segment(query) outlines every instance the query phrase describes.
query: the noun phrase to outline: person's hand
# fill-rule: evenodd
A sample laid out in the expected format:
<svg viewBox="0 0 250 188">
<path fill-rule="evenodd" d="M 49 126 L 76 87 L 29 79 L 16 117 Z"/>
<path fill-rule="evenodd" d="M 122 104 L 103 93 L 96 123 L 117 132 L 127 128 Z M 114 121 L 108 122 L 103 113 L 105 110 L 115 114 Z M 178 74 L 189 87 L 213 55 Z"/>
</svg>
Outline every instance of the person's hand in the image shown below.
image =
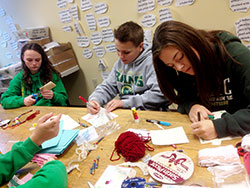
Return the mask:
<svg viewBox="0 0 250 188">
<path fill-rule="evenodd" d="M 97 114 L 100 110 L 100 104 L 95 100 L 93 100 L 88 103 L 92 106 L 87 105 L 88 112 L 91 114 Z"/>
<path fill-rule="evenodd" d="M 48 99 L 52 99 L 54 95 L 54 92 L 51 90 L 42 90 L 41 95 L 44 97 L 42 98 Z"/>
<path fill-rule="evenodd" d="M 40 146 L 43 142 L 52 138 L 53 138 L 58 135 L 59 130 L 59 126 L 61 115 L 60 113 L 59 115 L 52 117 L 54 113 L 50 113 L 45 115 L 38 120 L 37 125 L 35 129 L 32 133 L 30 137 L 30 138 L 36 145 Z"/>
<path fill-rule="evenodd" d="M 193 134 L 197 135 L 197 136 L 202 138 L 206 140 L 210 140 L 216 138 L 218 137 L 216 136 L 218 136 L 213 123 L 212 120 L 205 120 L 197 122 L 191 124 L 191 126 Z"/>
<path fill-rule="evenodd" d="M 123 102 L 122 101 L 117 99 L 115 99 L 111 100 L 111 101 L 107 103 L 106 108 L 107 111 L 110 112 L 116 109 L 117 108 L 122 108 L 123 106 Z"/>
<path fill-rule="evenodd" d="M 204 120 L 209 119 L 208 116 L 209 115 L 213 115 L 213 113 L 212 113 L 205 107 L 201 105 L 197 104 L 196 104 L 192 106 L 189 113 L 189 117 L 192 122 L 196 122 L 200 121 L 198 120 L 198 116 L 197 115 L 199 111 L 200 114 L 200 120 Z"/>
<path fill-rule="evenodd" d="M 32 98 L 32 95 L 30 95 L 24 98 L 24 105 L 27 106 L 33 106 L 31 105 L 35 104 L 36 100 L 35 102 L 35 99 Z"/>
</svg>

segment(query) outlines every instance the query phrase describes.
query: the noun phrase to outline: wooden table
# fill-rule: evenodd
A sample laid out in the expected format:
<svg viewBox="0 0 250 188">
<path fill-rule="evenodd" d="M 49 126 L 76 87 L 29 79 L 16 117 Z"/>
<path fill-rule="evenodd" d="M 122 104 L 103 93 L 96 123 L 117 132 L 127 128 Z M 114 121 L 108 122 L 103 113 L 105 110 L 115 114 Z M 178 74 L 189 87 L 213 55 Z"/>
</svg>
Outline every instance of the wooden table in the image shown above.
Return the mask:
<svg viewBox="0 0 250 188">
<path fill-rule="evenodd" d="M 121 128 L 117 131 L 107 136 L 98 144 L 98 148 L 90 153 L 86 159 L 80 163 L 81 174 L 80 178 L 78 170 L 73 170 L 68 176 L 68 187 L 73 188 L 88 187 L 87 181 L 90 181 L 94 185 L 108 165 L 115 165 L 123 163 L 124 159 L 123 157 L 119 160 L 114 162 L 110 161 L 111 154 L 114 148 L 114 144 L 120 134 L 129 128 L 153 130 L 160 130 L 157 126 L 151 123 L 146 122 L 145 119 L 153 119 L 165 121 L 172 123 L 170 127 L 165 127 L 165 129 L 182 126 L 184 129 L 190 142 L 189 144 L 183 144 L 177 145 L 177 149 L 182 149 L 186 155 L 187 155 L 193 160 L 195 169 L 193 174 L 190 179 L 185 182 L 184 185 L 190 185 L 194 183 L 200 184 L 200 185 L 213 187 L 212 176 L 206 169 L 198 166 L 198 150 L 209 147 L 217 147 L 210 144 L 200 144 L 199 139 L 192 134 L 190 127 L 191 123 L 187 115 L 183 115 L 179 113 L 175 112 L 140 111 L 137 112 L 140 120 L 139 124 L 134 122 L 131 110 L 120 109 L 113 112 L 119 116 L 115 119 Z M 14 118 L 22 113 L 31 109 L 34 111 L 40 110 L 40 114 L 36 118 L 25 123 L 13 129 L 0 130 L 0 151 L 3 153 L 9 151 L 14 141 L 20 140 L 21 141 L 25 140 L 32 133 L 29 129 L 41 116 L 52 111 L 55 115 L 59 113 L 68 115 L 76 121 L 83 116 L 87 114 L 87 108 L 61 107 L 24 107 L 16 109 L 4 110 L 0 106 L 0 117 L 2 120 L 7 119 L 13 120 Z M 78 158 L 74 151 L 77 147 L 75 143 L 62 155 L 57 158 L 67 166 L 70 160 Z M 160 152 L 167 151 L 171 151 L 175 148 L 171 146 L 158 146 L 152 145 L 151 140 L 148 144 L 156 149 L 152 152 L 146 150 L 146 154 L 150 153 L 151 157 Z M 90 168 L 98 154 L 100 158 L 99 166 L 94 175 L 90 175 Z M 222 141 L 222 145 L 226 145 L 233 144 L 233 145 L 239 141 L 239 140 Z M 142 172 L 136 167 L 137 174 L 138 178 L 143 176 Z M 81 130 L 83 127 L 79 127 Z M 88 124 L 82 120 L 81 121 Z"/>
</svg>

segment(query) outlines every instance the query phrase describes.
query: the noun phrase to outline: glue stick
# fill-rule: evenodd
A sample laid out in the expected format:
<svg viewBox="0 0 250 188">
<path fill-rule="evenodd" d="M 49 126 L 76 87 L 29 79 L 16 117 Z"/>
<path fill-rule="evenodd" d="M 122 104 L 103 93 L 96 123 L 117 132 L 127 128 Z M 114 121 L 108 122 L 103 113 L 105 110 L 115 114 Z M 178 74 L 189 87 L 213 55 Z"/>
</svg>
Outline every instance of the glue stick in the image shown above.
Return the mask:
<svg viewBox="0 0 250 188">
<path fill-rule="evenodd" d="M 135 107 L 133 107 L 131 108 L 134 119 L 134 120 L 137 124 L 139 122 L 139 118 Z"/>
</svg>

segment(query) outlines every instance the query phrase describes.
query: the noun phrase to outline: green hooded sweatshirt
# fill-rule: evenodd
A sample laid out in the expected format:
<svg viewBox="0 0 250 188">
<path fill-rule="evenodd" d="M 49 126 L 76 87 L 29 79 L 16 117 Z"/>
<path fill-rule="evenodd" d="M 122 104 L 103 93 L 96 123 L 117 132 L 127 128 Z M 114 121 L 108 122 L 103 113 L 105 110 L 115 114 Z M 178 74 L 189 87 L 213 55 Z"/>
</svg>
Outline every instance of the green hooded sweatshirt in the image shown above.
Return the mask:
<svg viewBox="0 0 250 188">
<path fill-rule="evenodd" d="M 220 119 L 213 120 L 214 126 L 219 137 L 232 136 L 243 136 L 246 134 L 250 133 L 250 51 L 247 47 L 243 45 L 237 37 L 226 32 L 221 32 L 218 36 L 219 38 L 224 44 L 228 52 L 238 63 L 236 63 L 229 58 L 227 60 L 223 65 L 221 72 L 223 73 L 224 80 L 223 81 L 223 91 L 220 92 L 220 97 L 211 97 L 209 101 L 210 106 L 209 110 L 213 112 L 219 110 L 225 110 L 229 113 L 224 113 Z M 186 113 L 188 114 L 193 104 L 200 104 L 202 105 L 197 94 L 196 84 L 193 76 L 188 76 L 192 78 L 182 79 L 182 88 L 178 92 L 179 96 L 183 99 L 184 102 L 178 106 L 178 111 L 182 113 Z"/>
<path fill-rule="evenodd" d="M 24 71 L 22 69 L 10 82 L 8 89 L 2 94 L 1 99 L 1 105 L 2 105 L 4 109 L 17 108 L 23 106 L 24 106 L 24 98 L 30 95 L 35 94 L 39 92 L 39 88 L 43 86 L 43 84 L 40 77 L 40 72 L 37 72 L 37 73 L 33 75 L 31 74 L 32 87 L 31 91 L 25 88 L 24 86 L 23 79 L 23 75 Z M 37 102 L 33 105 L 38 106 L 67 106 L 67 94 L 63 84 L 60 78 L 57 74 L 53 72 L 52 75 L 52 80 L 56 85 L 57 86 L 51 90 L 55 93 L 52 99 L 47 99 L 43 98 L 41 94 L 39 96 Z"/>
<path fill-rule="evenodd" d="M 14 144 L 11 151 L 10 151 L 5 154 L 0 154 L 0 185 L 8 182 L 13 176 L 16 172 L 30 161 L 31 161 L 35 153 L 37 153 L 41 148 L 34 143 L 29 137 L 23 142 L 19 142 Z M 24 184 L 17 187 L 24 188 L 36 188 L 40 187 L 53 188 L 66 188 L 68 183 L 66 169 L 63 163 L 59 161 L 55 160 L 47 163 L 39 170 L 36 172 L 32 178 Z"/>
</svg>

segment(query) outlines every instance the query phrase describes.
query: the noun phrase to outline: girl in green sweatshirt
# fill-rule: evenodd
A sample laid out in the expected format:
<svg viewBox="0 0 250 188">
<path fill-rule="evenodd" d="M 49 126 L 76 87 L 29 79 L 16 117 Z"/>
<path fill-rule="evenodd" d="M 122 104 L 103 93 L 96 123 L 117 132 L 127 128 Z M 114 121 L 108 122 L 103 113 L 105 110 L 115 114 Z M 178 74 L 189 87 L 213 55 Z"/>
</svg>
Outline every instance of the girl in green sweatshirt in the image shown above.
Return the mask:
<svg viewBox="0 0 250 188">
<path fill-rule="evenodd" d="M 21 51 L 21 58 L 23 69 L 11 80 L 8 88 L 6 92 L 2 94 L 1 99 L 1 103 L 4 109 L 13 108 L 17 108 L 23 106 L 30 106 L 34 105 L 39 106 L 67 106 L 67 94 L 63 84 L 60 78 L 57 74 L 48 58 L 46 54 L 40 45 L 36 43 L 25 44 Z M 43 90 L 39 93 L 41 87 L 50 81 L 55 82 L 56 87 L 50 90 Z M 38 94 L 37 98 L 31 94 Z"/>
<path fill-rule="evenodd" d="M 189 115 L 190 120 L 192 121 L 191 128 L 194 134 L 205 139 L 213 139 L 217 137 L 234 136 L 241 136 L 250 133 L 250 50 L 245 46 L 241 42 L 237 37 L 225 31 L 212 31 L 198 30 L 186 24 L 176 21 L 169 21 L 163 23 L 157 27 L 154 36 L 152 49 L 153 57 L 153 61 L 161 90 L 168 99 L 172 102 L 178 104 L 178 111 Z M 225 110 L 228 112 L 223 114 L 220 119 L 210 120 L 208 116 L 214 111 Z"/>
</svg>

